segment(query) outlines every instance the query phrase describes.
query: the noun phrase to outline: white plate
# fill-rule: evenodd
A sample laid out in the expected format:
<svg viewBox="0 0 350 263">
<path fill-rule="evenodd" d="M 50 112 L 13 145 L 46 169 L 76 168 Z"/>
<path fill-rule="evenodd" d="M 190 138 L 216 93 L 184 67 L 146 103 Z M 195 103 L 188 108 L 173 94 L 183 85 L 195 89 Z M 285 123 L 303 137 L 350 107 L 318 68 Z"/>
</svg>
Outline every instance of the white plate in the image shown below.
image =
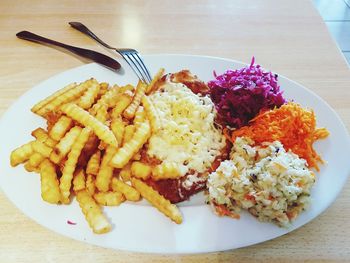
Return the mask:
<svg viewBox="0 0 350 263">
<path fill-rule="evenodd" d="M 126 66 L 127 72 L 123 75 L 118 75 L 95 64 L 88 64 L 59 74 L 34 87 L 16 101 L 3 116 L 0 125 L 0 157 L 1 163 L 0 184 L 4 192 L 13 203 L 28 216 L 40 224 L 60 234 L 85 242 L 111 248 L 143 252 L 166 253 L 194 253 L 219 251 L 246 246 L 265 241 L 285 234 L 307 223 L 321 213 L 333 202 L 345 183 L 350 171 L 350 165 L 347 159 L 350 142 L 346 129 L 337 115 L 323 100 L 302 86 L 282 76 L 279 77 L 279 82 L 286 97 L 314 109 L 320 127 L 327 127 L 331 134 L 329 138 L 316 143 L 316 149 L 328 163 L 321 166 L 321 172 L 317 174 L 317 181 L 312 191 L 312 207 L 302 214 L 289 229 L 280 228 L 272 224 L 259 222 L 249 214 L 243 212 L 240 220 L 235 220 L 225 217 L 221 218 L 214 215 L 209 206 L 205 205 L 203 195 L 194 196 L 191 201 L 181 204 L 184 221 L 178 226 L 145 202 L 138 204 L 125 203 L 118 207 L 107 208 L 103 210 L 113 224 L 113 229 L 109 234 L 97 235 L 92 233 L 75 200 L 71 205 L 51 205 L 42 201 L 40 194 L 40 179 L 38 175 L 26 172 L 22 165 L 12 169 L 9 164 L 10 152 L 15 148 L 31 140 L 30 132 L 39 126 L 46 127 L 44 120 L 31 113 L 30 109 L 36 102 L 69 83 L 82 81 L 94 76 L 99 81 L 122 84 L 131 83 L 135 84 L 137 80 Z M 168 73 L 187 68 L 205 81 L 213 79 L 213 70 L 222 74 L 226 69 L 243 67 L 243 63 L 231 60 L 209 57 L 177 55 L 151 55 L 145 57 L 146 63 L 154 74 L 161 67 L 165 67 Z M 67 220 L 74 221 L 76 225 L 67 224 Z"/>
</svg>

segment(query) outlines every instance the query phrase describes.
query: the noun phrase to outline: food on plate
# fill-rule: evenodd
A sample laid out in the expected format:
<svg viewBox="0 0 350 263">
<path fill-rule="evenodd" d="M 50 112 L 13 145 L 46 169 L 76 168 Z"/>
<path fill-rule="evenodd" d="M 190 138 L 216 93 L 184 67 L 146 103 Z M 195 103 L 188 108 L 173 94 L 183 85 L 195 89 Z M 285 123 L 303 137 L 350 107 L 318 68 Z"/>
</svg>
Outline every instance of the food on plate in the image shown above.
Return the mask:
<svg viewBox="0 0 350 263">
<path fill-rule="evenodd" d="M 72 147 L 77 138 L 81 132 L 82 128 L 78 126 L 75 126 L 70 129 L 61 139 L 54 147 L 51 153 L 50 154 L 50 160 L 55 163 L 58 164 L 66 157 L 71 150 Z"/>
<path fill-rule="evenodd" d="M 81 96 L 77 105 L 84 109 L 89 109 L 92 105 L 96 99 L 98 95 L 100 90 L 103 85 L 99 85 L 99 83 L 94 79 L 90 79 L 90 84 L 85 93 Z"/>
<path fill-rule="evenodd" d="M 80 84 L 81 85 L 74 86 L 65 92 L 55 97 L 51 100 L 50 100 L 39 109 L 36 111 L 33 110 L 36 108 L 36 104 L 32 109 L 32 111 L 37 114 L 44 117 L 45 116 L 50 113 L 54 112 L 62 105 L 63 105 L 68 102 L 73 101 L 81 96 L 86 90 L 88 88 L 89 80 L 85 82 Z"/>
<path fill-rule="evenodd" d="M 110 165 L 116 168 L 123 168 L 131 159 L 142 147 L 145 142 L 146 144 L 146 142 L 150 135 L 150 126 L 148 120 L 146 122 L 142 123 L 137 127 L 136 128 L 134 133 L 130 139 L 130 140 L 125 143 L 122 147 L 118 149 L 116 153 L 113 157 L 110 162 Z"/>
<path fill-rule="evenodd" d="M 136 88 L 135 94 L 131 102 L 125 110 L 124 109 L 123 116 L 128 119 L 132 119 L 134 116 L 141 102 L 141 100 L 145 93 L 147 85 L 141 81 L 139 81 Z"/>
<path fill-rule="evenodd" d="M 163 162 L 160 164 L 155 166 L 153 170 L 152 171 L 152 179 L 156 180 L 171 179 L 175 179 L 180 177 L 181 175 L 181 171 L 177 163 L 175 162 Z"/>
<path fill-rule="evenodd" d="M 75 88 L 77 85 L 76 83 L 72 83 L 57 91 L 43 100 L 42 100 L 34 105 L 31 109 L 32 113 L 36 113 L 46 105 L 50 103 L 62 95 Z"/>
<path fill-rule="evenodd" d="M 123 139 L 125 131 L 125 126 L 126 124 L 120 116 L 118 117 L 112 118 L 112 120 L 110 126 L 111 129 L 118 142 L 118 145 L 122 145 L 123 141 Z"/>
<path fill-rule="evenodd" d="M 120 192 L 124 195 L 127 200 L 132 201 L 139 201 L 141 197 L 139 192 L 134 188 L 128 184 L 122 181 L 115 177 L 112 180 L 112 184 L 111 186 L 113 190 L 113 191 Z"/>
<path fill-rule="evenodd" d="M 49 136 L 54 140 L 59 141 L 73 125 L 73 121 L 72 119 L 68 117 L 63 115 L 64 116 L 61 116 L 52 128 L 51 128 Z"/>
<path fill-rule="evenodd" d="M 160 129 L 161 129 L 161 120 L 157 110 L 154 105 L 154 104 L 148 96 L 143 96 L 142 99 L 142 104 L 146 112 L 147 116 L 150 121 L 151 128 L 153 132 L 155 132 Z"/>
<path fill-rule="evenodd" d="M 161 129 L 153 130 L 148 142 L 148 147 L 141 155 L 150 162 L 153 162 L 156 166 L 162 162 L 177 166 L 175 172 L 162 178 L 168 177 L 173 179 L 160 180 L 159 176 L 165 173 L 160 170 L 153 175 L 147 182 L 169 200 L 174 203 L 186 200 L 195 193 L 205 188 L 206 177 L 216 159 L 224 159 L 226 142 L 221 129 L 215 126 L 214 120 L 216 111 L 213 103 L 208 96 L 194 93 L 191 89 L 181 83 L 176 83 L 171 81 L 172 77 L 170 76 L 158 89 L 158 91 L 149 95 L 149 100 L 152 101 L 161 122 Z"/>
<path fill-rule="evenodd" d="M 77 162 L 78 164 L 78 159 L 91 133 L 91 129 L 87 127 L 84 127 L 76 139 L 73 145 L 72 146 L 71 150 L 68 154 L 67 160 L 65 161 L 64 166 L 62 170 L 62 175 L 60 179 L 60 190 L 62 198 L 61 197 L 61 202 L 65 204 L 67 204 L 71 201 L 69 199 L 70 195 L 70 191 L 73 178 L 74 171 L 76 170 Z"/>
<path fill-rule="evenodd" d="M 95 176 L 91 174 L 87 174 L 86 181 L 86 191 L 92 196 L 93 196 L 96 190 L 95 181 Z"/>
<path fill-rule="evenodd" d="M 9 161 L 13 167 L 23 162 L 27 171 L 40 173 L 42 199 L 53 204 L 69 204 L 75 195 L 85 217 L 94 233 L 105 233 L 111 230 L 111 225 L 102 211 L 102 206 L 117 206 L 126 201 L 136 202 L 143 198 L 178 225 L 184 220 L 176 203 L 189 199 L 194 194 L 208 187 L 208 198 L 218 214 L 238 218 L 240 209 L 247 209 L 261 221 L 272 221 L 282 226 L 287 225 L 307 207 L 311 188 L 315 180 L 315 175 L 310 169 L 318 169 L 318 163 L 323 161 L 311 145 L 317 140 L 327 137 L 329 133 L 325 128 L 316 128 L 316 120 L 314 112 L 291 102 L 287 103 L 283 97 L 275 75 L 254 64 L 254 58 L 251 65 L 241 69 L 228 71 L 206 84 L 188 70 L 164 75 L 164 69 L 159 70 L 149 85 L 140 81 L 137 85 L 111 86 L 107 83 L 100 83 L 92 78 L 81 83 L 72 83 L 33 106 L 32 111 L 47 120 L 47 129 L 39 127 L 32 132 L 34 139 L 12 151 Z"/>
<path fill-rule="evenodd" d="M 157 90 L 164 74 L 165 70 L 164 68 L 160 68 L 153 78 L 151 82 L 146 88 L 146 93 L 147 95 Z"/>
<path fill-rule="evenodd" d="M 149 96 L 155 106 L 162 121 L 162 129 L 158 129 L 150 136 L 147 153 L 150 157 L 154 157 L 162 161 L 173 162 L 177 164 L 180 169 L 180 174 L 185 175 L 190 169 L 200 173 L 204 172 L 210 167 L 216 156 L 220 154 L 220 150 L 225 146 L 225 140 L 221 131 L 214 126 L 215 111 L 213 102 L 206 96 L 200 96 L 194 93 L 183 84 L 169 82 L 162 86 L 160 92 L 153 93 Z"/>
<path fill-rule="evenodd" d="M 130 85 L 107 88 L 105 83 L 98 83 L 95 79 L 90 79 L 80 84 L 72 84 L 59 91 L 38 103 L 31 110 L 47 120 L 47 130 L 40 128 L 35 129 L 32 133 L 34 140 L 14 150 L 10 158 L 12 167 L 25 162 L 25 168 L 29 171 L 39 172 L 41 176 L 41 194 L 44 201 L 55 204 L 69 204 L 74 193 L 89 224 L 95 233 L 104 233 L 110 230 L 110 224 L 102 212 L 100 206 L 117 206 L 126 200 L 137 201 L 143 196 L 160 211 L 177 223 L 181 223 L 182 219 L 181 213 L 177 207 L 144 182 L 136 179 L 136 177 L 145 179 L 153 174 L 163 176 L 170 172 L 178 171 L 174 164 L 166 165 L 161 160 L 156 164 L 147 162 L 147 158 L 141 160 L 141 150 L 145 151 L 147 141 L 151 135 L 151 122 L 154 131 L 160 129 L 157 118 L 158 113 L 151 100 L 145 97 L 157 92 L 163 70 L 160 70 L 155 79 L 151 82 L 152 87 L 140 82 L 136 88 Z M 148 87 L 149 95 L 144 93 Z"/>
<path fill-rule="evenodd" d="M 83 190 L 86 188 L 86 178 L 85 171 L 82 169 L 78 169 L 77 171 L 76 169 L 73 179 L 73 191 L 76 192 L 78 191 Z"/>
<path fill-rule="evenodd" d="M 57 178 L 56 170 L 54 164 L 47 159 L 45 159 L 40 165 L 41 188 L 41 195 L 43 200 L 50 203 L 55 204 L 59 203 L 61 196 L 59 186 L 59 182 Z"/>
<path fill-rule="evenodd" d="M 250 138 L 240 137 L 236 137 L 229 159 L 221 163 L 217 170 L 209 175 L 208 182 L 209 201 L 215 207 L 216 211 L 219 215 L 227 215 L 235 218 L 239 218 L 238 214 L 241 208 L 246 209 L 261 221 L 274 222 L 281 226 L 287 226 L 304 210 L 305 210 L 310 202 L 310 191 L 315 181 L 315 175 L 307 166 L 306 161 L 290 151 L 286 151 L 280 141 L 266 142 L 254 147 L 254 142 Z"/>
<path fill-rule="evenodd" d="M 149 178 L 152 172 L 152 168 L 151 165 L 137 161 L 133 161 L 135 162 L 132 162 L 130 170 L 131 170 L 131 173 L 134 177 L 145 180 L 145 179 Z"/>
<path fill-rule="evenodd" d="M 69 117 L 70 117 L 81 124 L 86 127 L 90 127 L 94 132 L 101 140 L 107 144 L 109 144 L 117 147 L 118 143 L 113 133 L 109 128 L 109 127 L 90 114 L 90 113 L 81 108 L 77 105 L 73 103 L 66 103 L 60 107 L 60 110 Z"/>
<path fill-rule="evenodd" d="M 38 152 L 34 152 L 30 157 L 27 163 L 28 163 L 29 166 L 34 167 L 38 167 L 42 162 L 45 158 L 45 156 L 44 156 Z"/>
<path fill-rule="evenodd" d="M 99 192 L 94 194 L 93 197 L 98 204 L 105 206 L 117 206 L 121 204 L 121 203 L 125 201 L 125 198 L 123 194 L 117 191 L 109 191 L 107 192 Z"/>
<path fill-rule="evenodd" d="M 207 84 L 201 80 L 195 75 L 193 74 L 188 70 L 181 70 L 181 71 L 170 74 L 170 78 L 171 82 L 176 83 L 180 83 L 184 85 L 190 89 L 193 93 L 198 94 L 206 95 L 209 91 L 209 88 Z"/>
<path fill-rule="evenodd" d="M 76 198 L 80 206 L 85 217 L 88 222 L 94 233 L 99 234 L 106 233 L 110 231 L 111 229 L 111 225 L 103 214 L 101 210 L 101 208 L 96 202 L 94 198 L 85 190 L 81 190 L 76 192 Z"/>
<path fill-rule="evenodd" d="M 231 70 L 227 70 L 223 75 L 218 75 L 214 72 L 215 79 L 208 82 L 210 96 L 215 104 L 217 111 L 216 121 L 224 126 L 228 126 L 232 128 L 239 128 L 248 124 L 250 120 L 254 118 L 262 109 L 272 109 L 280 106 L 286 102 L 278 84 L 278 75 L 263 70 L 260 65 L 255 65 L 254 56 L 250 65 L 241 69 Z"/>
<path fill-rule="evenodd" d="M 11 152 L 10 159 L 11 166 L 16 166 L 28 160 L 33 152 L 32 142 L 29 142 L 17 148 Z"/>
<path fill-rule="evenodd" d="M 135 178 L 131 178 L 132 185 L 139 191 L 142 197 L 143 197 L 153 205 L 160 211 L 170 218 L 172 220 L 178 224 L 182 223 L 182 217 L 181 213 L 177 207 L 177 206 L 173 204 L 172 205 L 170 201 L 166 199 L 150 186 L 140 180 Z"/>
<path fill-rule="evenodd" d="M 230 139 L 232 142 L 236 139 L 234 138 L 243 136 L 248 137 L 255 141 L 256 143 L 271 142 L 278 140 L 283 144 L 286 150 L 290 150 L 307 161 L 308 167 L 319 170 L 317 163 L 322 161 L 321 157 L 316 152 L 313 147 L 313 144 L 316 140 L 326 138 L 330 133 L 324 128 L 316 128 L 316 119 L 315 114 L 311 109 L 302 108 L 299 104 L 290 102 L 281 106 L 280 108 L 261 112 L 260 114 L 250 121 L 249 125 L 233 131 Z"/>
</svg>

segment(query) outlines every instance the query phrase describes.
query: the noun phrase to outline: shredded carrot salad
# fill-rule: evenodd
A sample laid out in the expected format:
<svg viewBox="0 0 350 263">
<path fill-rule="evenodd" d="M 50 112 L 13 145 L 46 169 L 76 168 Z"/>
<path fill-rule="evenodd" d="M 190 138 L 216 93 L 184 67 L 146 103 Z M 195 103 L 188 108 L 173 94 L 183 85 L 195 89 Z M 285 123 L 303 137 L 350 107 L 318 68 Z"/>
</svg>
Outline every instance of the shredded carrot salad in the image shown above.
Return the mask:
<svg viewBox="0 0 350 263">
<path fill-rule="evenodd" d="M 236 137 L 250 137 L 256 144 L 260 144 L 263 142 L 272 142 L 277 140 L 281 142 L 287 150 L 290 150 L 302 158 L 306 160 L 310 168 L 314 168 L 319 172 L 318 162 L 323 163 L 323 161 L 313 148 L 313 144 L 316 140 L 325 138 L 329 135 L 329 131 L 325 128 L 316 128 L 316 120 L 314 112 L 311 110 L 305 109 L 296 103 L 290 102 L 276 109 L 264 111 L 251 120 L 249 126 L 245 126 L 232 132 L 232 134 L 227 138 L 234 143 Z"/>
</svg>

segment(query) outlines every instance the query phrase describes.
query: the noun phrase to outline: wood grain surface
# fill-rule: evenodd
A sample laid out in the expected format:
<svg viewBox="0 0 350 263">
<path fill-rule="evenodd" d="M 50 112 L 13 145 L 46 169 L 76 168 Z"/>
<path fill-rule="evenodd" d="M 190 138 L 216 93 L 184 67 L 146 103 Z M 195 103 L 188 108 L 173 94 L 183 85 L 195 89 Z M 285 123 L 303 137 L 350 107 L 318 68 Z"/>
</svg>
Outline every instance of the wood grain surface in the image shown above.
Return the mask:
<svg viewBox="0 0 350 263">
<path fill-rule="evenodd" d="M 135 0 L 121 1 L 52 1 L 24 1 L 0 0 L 0 115 L 28 89 L 55 74 L 83 64 L 81 60 L 53 49 L 17 39 L 15 35 L 18 31 L 27 30 L 70 44 L 93 49 L 108 54 L 105 50 L 90 39 L 69 27 L 68 21 L 79 21 L 85 23 L 107 42 L 120 47 L 132 47 L 145 54 L 166 53 L 197 54 L 224 57 L 249 62 L 253 54 L 261 65 L 295 80 L 316 93 L 329 103 L 340 116 L 348 129 L 350 128 L 350 75 L 349 68 L 327 30 L 320 16 L 308 0 L 270 0 L 184 1 L 139 1 Z M 186 262 L 343 262 L 350 261 L 350 186 L 348 182 L 336 201 L 322 214 L 310 223 L 282 237 L 253 246 L 235 250 L 207 254 L 187 255 L 161 255 L 133 253 L 102 248 L 69 239 L 42 227 L 22 214 L 0 191 L 0 262 Z"/>
</svg>

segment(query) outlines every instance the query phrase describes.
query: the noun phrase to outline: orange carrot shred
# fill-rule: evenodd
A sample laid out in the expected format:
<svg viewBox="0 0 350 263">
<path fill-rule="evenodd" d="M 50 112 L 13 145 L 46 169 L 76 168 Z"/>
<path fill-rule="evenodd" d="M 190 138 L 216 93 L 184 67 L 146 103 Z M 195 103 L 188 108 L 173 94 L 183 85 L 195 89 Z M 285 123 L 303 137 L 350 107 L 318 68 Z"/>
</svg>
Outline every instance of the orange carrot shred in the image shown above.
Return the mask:
<svg viewBox="0 0 350 263">
<path fill-rule="evenodd" d="M 316 128 L 316 118 L 314 112 L 311 110 L 305 109 L 296 103 L 290 102 L 278 108 L 261 112 L 252 120 L 250 122 L 249 126 L 245 126 L 232 132 L 230 140 L 234 142 L 237 137 L 250 137 L 258 145 L 264 142 L 272 142 L 278 140 L 283 144 L 286 150 L 290 150 L 302 158 L 306 160 L 310 168 L 314 168 L 319 172 L 318 162 L 323 163 L 323 161 L 313 148 L 313 144 L 316 140 L 325 138 L 329 135 L 329 131 L 325 128 Z"/>
</svg>

